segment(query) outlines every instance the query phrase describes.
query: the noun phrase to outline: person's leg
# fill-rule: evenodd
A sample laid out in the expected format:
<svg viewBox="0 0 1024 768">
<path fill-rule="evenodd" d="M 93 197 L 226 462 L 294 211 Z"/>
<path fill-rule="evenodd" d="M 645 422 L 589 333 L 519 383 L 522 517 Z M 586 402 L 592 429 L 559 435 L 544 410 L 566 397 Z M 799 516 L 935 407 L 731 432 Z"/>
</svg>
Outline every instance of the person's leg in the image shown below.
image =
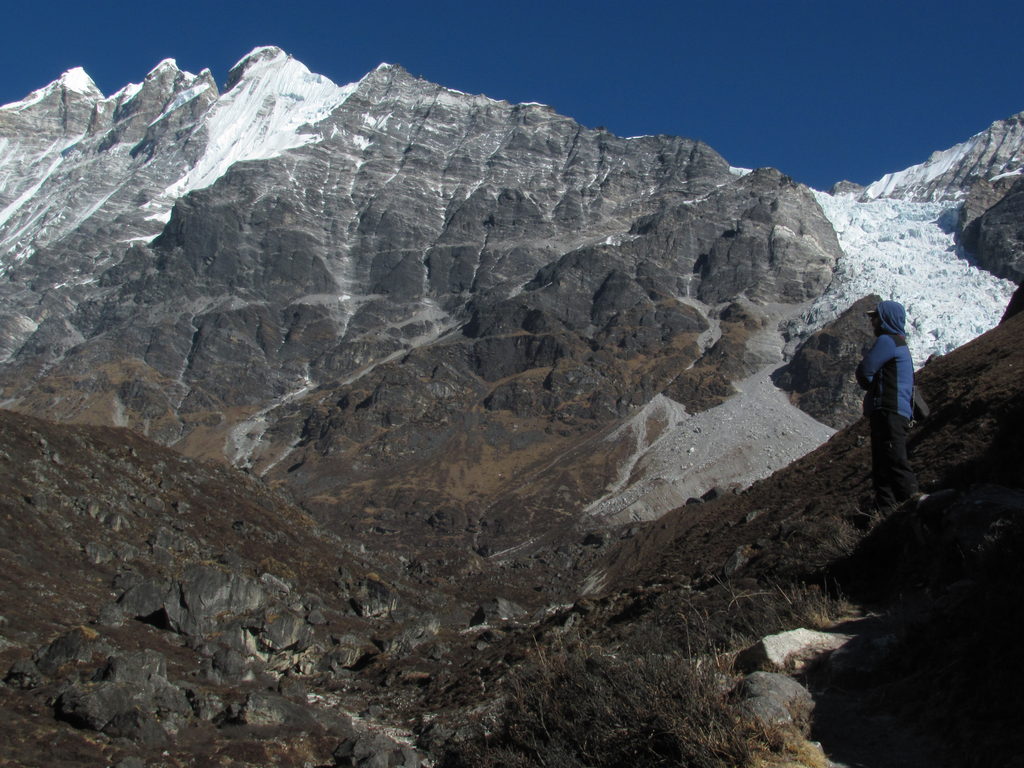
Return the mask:
<svg viewBox="0 0 1024 768">
<path fill-rule="evenodd" d="M 889 421 L 885 412 L 874 411 L 870 416 L 872 472 L 872 480 L 875 493 L 875 504 L 878 509 L 883 510 L 888 509 L 897 505 L 897 501 L 892 485 L 890 470 L 890 458 L 892 446 Z"/>
<path fill-rule="evenodd" d="M 907 420 L 898 414 L 888 413 L 889 431 L 891 441 L 890 454 L 890 483 L 895 499 L 900 502 L 904 501 L 918 494 L 918 486 L 916 476 L 910 464 L 906 446 L 907 434 Z"/>
</svg>

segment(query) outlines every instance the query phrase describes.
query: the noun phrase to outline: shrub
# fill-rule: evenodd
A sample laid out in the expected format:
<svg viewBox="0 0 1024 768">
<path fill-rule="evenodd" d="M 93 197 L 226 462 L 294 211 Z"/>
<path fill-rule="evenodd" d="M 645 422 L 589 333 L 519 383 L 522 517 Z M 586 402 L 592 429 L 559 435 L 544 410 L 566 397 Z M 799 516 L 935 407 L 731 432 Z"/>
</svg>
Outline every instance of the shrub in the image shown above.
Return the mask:
<svg viewBox="0 0 1024 768">
<path fill-rule="evenodd" d="M 492 734 L 462 746 L 441 764 L 447 768 L 525 768 L 532 765 L 553 768 L 639 768 L 662 766 L 701 768 L 735 768 L 749 763 L 750 750 L 742 728 L 711 663 L 699 664 L 678 655 L 649 653 L 607 654 L 593 648 L 562 648 L 540 653 L 511 679 L 503 711 Z"/>
</svg>

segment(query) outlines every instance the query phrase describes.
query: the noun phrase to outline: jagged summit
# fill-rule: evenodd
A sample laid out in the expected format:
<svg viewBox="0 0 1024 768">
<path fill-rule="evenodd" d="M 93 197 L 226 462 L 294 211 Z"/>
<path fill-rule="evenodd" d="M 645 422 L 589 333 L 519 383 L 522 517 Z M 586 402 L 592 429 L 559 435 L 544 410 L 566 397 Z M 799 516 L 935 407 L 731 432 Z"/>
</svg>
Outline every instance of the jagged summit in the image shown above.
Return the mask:
<svg viewBox="0 0 1024 768">
<path fill-rule="evenodd" d="M 82 67 L 75 67 L 62 74 L 56 83 L 66 89 L 90 96 L 102 96 L 102 94 L 91 78 Z"/>
<path fill-rule="evenodd" d="M 102 93 L 82 67 L 75 67 L 63 73 L 58 79 L 44 87 L 34 91 L 20 101 L 0 106 L 0 110 L 21 111 L 43 102 L 54 93 L 69 92 L 81 95 L 93 100 L 104 98 Z"/>
<path fill-rule="evenodd" d="M 861 198 L 868 200 L 883 197 L 897 197 L 908 200 L 925 201 L 962 200 L 976 182 L 991 182 L 1003 176 L 1015 176 L 1024 173 L 1024 111 L 995 122 L 985 130 L 951 148 L 933 153 L 927 161 L 898 172 L 888 174 L 867 187 Z"/>
<path fill-rule="evenodd" d="M 278 46 L 261 46 L 254 49 L 240 60 L 230 69 L 225 86 L 225 91 L 229 91 L 239 82 L 249 69 L 260 64 L 275 62 L 284 63 L 293 58 Z"/>
</svg>

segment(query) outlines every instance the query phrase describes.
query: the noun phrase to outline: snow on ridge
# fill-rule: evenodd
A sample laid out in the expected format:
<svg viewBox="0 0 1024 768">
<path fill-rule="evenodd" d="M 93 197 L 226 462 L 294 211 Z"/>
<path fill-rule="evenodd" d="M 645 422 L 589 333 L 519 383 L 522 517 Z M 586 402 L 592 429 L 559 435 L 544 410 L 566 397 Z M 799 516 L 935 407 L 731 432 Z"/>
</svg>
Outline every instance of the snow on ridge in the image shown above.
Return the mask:
<svg viewBox="0 0 1024 768">
<path fill-rule="evenodd" d="M 985 133 L 980 133 L 969 139 L 946 150 L 934 152 L 926 162 L 912 166 L 901 171 L 887 174 L 867 187 L 862 194 L 865 199 L 874 199 L 891 195 L 896 192 L 920 185 L 925 185 L 955 167 L 973 150 Z"/>
<path fill-rule="evenodd" d="M 165 58 L 154 67 L 147 76 L 147 78 L 153 76 L 162 70 L 167 69 L 179 70 L 176 59 L 172 58 Z"/>
<path fill-rule="evenodd" d="M 253 63 L 275 59 L 289 56 L 279 46 L 267 45 L 263 46 L 258 46 L 238 60 L 231 69 L 234 70 L 240 67 L 246 66 L 248 62 Z"/>
<path fill-rule="evenodd" d="M 996 326 L 1017 286 L 969 263 L 957 247 L 953 235 L 959 204 L 954 202 L 915 202 L 884 197 L 866 201 L 814 191 L 815 197 L 835 229 L 843 251 L 830 286 L 790 328 L 790 332 L 802 338 L 825 325 L 865 295 L 878 294 L 884 299 L 902 302 L 908 314 L 908 344 L 918 367 L 932 354 L 945 354 Z"/>
<path fill-rule="evenodd" d="M 62 74 L 58 82 L 67 89 L 88 96 L 97 96 L 102 97 L 102 93 L 82 67 L 75 67 Z"/>
<path fill-rule="evenodd" d="M 166 107 L 161 114 L 149 124 L 154 125 L 162 120 L 173 112 L 196 98 L 208 90 L 212 87 L 211 83 L 205 81 L 190 87 L 178 94 Z"/>
<path fill-rule="evenodd" d="M 338 86 L 325 77 L 311 73 L 305 66 L 279 49 L 266 47 L 257 49 L 238 63 L 245 66 L 244 74 L 212 107 L 205 118 L 208 141 L 204 154 L 189 172 L 166 190 L 165 194 L 175 199 L 193 190 L 210 186 L 237 162 L 270 158 L 321 139 L 319 134 L 303 132 L 302 127 L 322 121 L 347 99 L 355 89 L 355 85 Z"/>
<path fill-rule="evenodd" d="M 129 83 L 103 101 L 123 104 L 128 102 L 141 92 L 143 85 L 140 83 Z"/>
<path fill-rule="evenodd" d="M 0 110 L 21 111 L 38 103 L 59 88 L 81 94 L 98 100 L 103 98 L 103 94 L 82 67 L 75 67 L 65 72 L 55 81 L 43 87 L 32 92 L 22 100 L 0 106 Z"/>
</svg>

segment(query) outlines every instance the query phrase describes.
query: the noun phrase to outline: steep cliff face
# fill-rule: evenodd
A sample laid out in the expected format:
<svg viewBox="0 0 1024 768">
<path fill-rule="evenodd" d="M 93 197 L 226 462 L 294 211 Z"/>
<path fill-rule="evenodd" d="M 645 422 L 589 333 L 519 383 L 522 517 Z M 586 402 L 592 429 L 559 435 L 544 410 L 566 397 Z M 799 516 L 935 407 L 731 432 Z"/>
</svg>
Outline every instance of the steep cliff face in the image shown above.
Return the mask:
<svg viewBox="0 0 1024 768">
<path fill-rule="evenodd" d="M 980 264 L 994 273 L 1019 283 L 1024 282 L 1024 177 L 1010 177 L 1013 183 L 999 199 L 976 219 L 974 253 Z"/>
<path fill-rule="evenodd" d="M 765 409 L 780 426 L 756 432 L 772 451 L 742 451 L 734 473 L 700 473 L 672 457 L 679 444 L 658 436 L 746 391 L 746 408 L 766 405 L 768 373 L 784 362 L 784 348 L 822 325 L 803 323 L 785 339 L 778 329 L 826 294 L 848 307 L 838 284 L 854 280 L 821 197 L 771 169 L 739 171 L 701 142 L 663 135 L 625 139 L 584 127 L 540 104 L 515 105 L 449 90 L 387 64 L 340 88 L 277 49 L 261 47 L 237 64 L 220 94 L 209 72 L 192 75 L 165 60 L 138 84 L 105 99 L 81 72 L 0 110 L 4 186 L 0 222 L 0 383 L 4 406 L 69 421 L 127 426 L 194 456 L 222 458 L 288 487 L 309 508 L 352 530 L 420 529 L 483 549 L 574 520 L 596 500 L 619 515 L 655 516 L 688 497 L 756 479 L 783 465 L 829 434 L 803 425 L 803 413 Z M 980 282 L 958 280 L 966 266 L 938 244 L 935 270 L 979 293 Z M 1011 125 L 997 151 L 982 153 L 987 173 L 1015 158 Z M 670 492 L 650 489 L 650 468 L 668 466 Z M 700 454 L 713 463 L 734 449 L 724 443 Z M 890 273 L 908 271 L 881 258 Z"/>
<path fill-rule="evenodd" d="M 263 49 L 239 63 L 220 98 L 206 73 L 195 78 L 165 61 L 140 85 L 105 101 L 93 92 L 91 118 L 42 183 L 54 188 L 11 205 L 8 231 L 30 243 L 7 250 L 4 384 L 7 405 L 68 420 L 127 425 L 194 455 L 221 456 L 282 482 L 322 511 L 377 505 L 405 516 L 410 488 L 435 494 L 420 506 L 468 520 L 468 507 L 514 507 L 525 492 L 540 510 L 559 494 L 565 514 L 602 488 L 612 458 L 583 444 L 665 391 L 693 411 L 717 404 L 734 391 L 731 384 L 765 363 L 765 352 L 746 348 L 752 329 L 779 315 L 774 305 L 797 307 L 825 289 L 840 251 L 834 233 L 809 192 L 775 171 L 736 172 L 709 146 L 672 136 L 625 139 L 585 128 L 543 106 L 509 104 L 447 90 L 385 64 L 345 89 L 311 75 L 277 49 Z M 525 489 L 521 473 L 565 462 L 566 469 Z M 312 125 L 301 125 L 282 105 L 296 92 Z M 277 128 L 278 138 L 256 137 L 246 119 Z M 84 211 L 70 202 L 88 188 L 94 202 Z"/>
</svg>

